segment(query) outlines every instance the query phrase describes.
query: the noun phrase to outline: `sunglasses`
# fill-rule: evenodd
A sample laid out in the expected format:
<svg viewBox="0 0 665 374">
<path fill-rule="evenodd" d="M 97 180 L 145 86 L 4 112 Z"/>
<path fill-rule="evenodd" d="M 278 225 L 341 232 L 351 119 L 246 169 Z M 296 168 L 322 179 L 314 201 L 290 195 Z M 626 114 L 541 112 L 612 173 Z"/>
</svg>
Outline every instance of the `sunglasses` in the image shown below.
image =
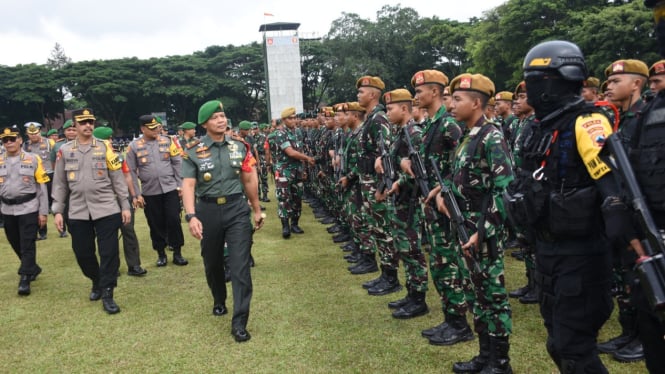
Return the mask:
<svg viewBox="0 0 665 374">
<path fill-rule="evenodd" d="M 12 143 L 17 141 L 17 137 L 3 137 L 2 139 L 2 143 L 7 143 L 12 142 Z"/>
<path fill-rule="evenodd" d="M 87 120 L 77 121 L 79 124 L 91 125 L 93 125 L 95 124 L 95 120 L 89 119 L 85 119 Z"/>
</svg>

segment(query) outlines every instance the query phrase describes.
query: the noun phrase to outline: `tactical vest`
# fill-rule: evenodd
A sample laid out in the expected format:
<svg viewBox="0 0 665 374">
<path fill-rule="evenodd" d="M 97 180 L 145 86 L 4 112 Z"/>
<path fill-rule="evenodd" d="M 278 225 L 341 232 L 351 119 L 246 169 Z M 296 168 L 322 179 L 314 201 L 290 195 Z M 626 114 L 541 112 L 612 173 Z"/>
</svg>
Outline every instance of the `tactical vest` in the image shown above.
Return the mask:
<svg viewBox="0 0 665 374">
<path fill-rule="evenodd" d="M 665 92 L 661 91 L 658 95 L 645 106 L 637 115 L 637 124 L 634 134 L 627 134 L 629 143 L 628 153 L 638 181 L 643 193 L 646 197 L 649 206 L 652 210 L 665 212 Z"/>
<path fill-rule="evenodd" d="M 526 224 L 535 226 L 537 230 L 547 232 L 558 238 L 586 236 L 601 229 L 600 196 L 595 184 L 578 152 L 575 131 L 575 122 L 579 116 L 589 115 L 593 112 L 600 112 L 592 107 L 586 105 L 571 110 L 547 122 L 542 122 L 533 127 L 533 134 L 525 140 L 524 145 L 522 183 L 522 192 L 526 201 L 528 217 Z M 530 172 L 532 180 L 527 179 Z"/>
</svg>

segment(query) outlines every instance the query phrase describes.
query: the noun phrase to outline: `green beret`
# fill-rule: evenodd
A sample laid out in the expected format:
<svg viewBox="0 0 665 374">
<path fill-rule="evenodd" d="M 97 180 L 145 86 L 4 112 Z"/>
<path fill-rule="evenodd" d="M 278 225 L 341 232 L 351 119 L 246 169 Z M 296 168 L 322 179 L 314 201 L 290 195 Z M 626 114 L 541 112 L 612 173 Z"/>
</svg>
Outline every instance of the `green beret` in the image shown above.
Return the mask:
<svg viewBox="0 0 665 374">
<path fill-rule="evenodd" d="M 251 122 L 244 120 L 238 124 L 239 129 L 242 130 L 250 130 L 252 126 Z"/>
<path fill-rule="evenodd" d="M 427 84 L 435 83 L 444 86 L 448 85 L 449 81 L 448 77 L 443 73 L 439 71 L 435 70 L 423 70 L 415 73 L 411 80 L 411 83 L 414 88 L 422 85 Z"/>
<path fill-rule="evenodd" d="M 289 108 L 285 108 L 281 113 L 281 118 L 284 119 L 288 117 L 296 114 L 296 110 L 295 107 L 287 107 Z"/>
<path fill-rule="evenodd" d="M 62 128 L 65 129 L 66 129 L 72 126 L 73 123 L 71 119 L 67 120 L 63 125 Z"/>
<path fill-rule="evenodd" d="M 93 130 L 93 135 L 94 137 L 102 140 L 106 140 L 110 138 L 112 136 L 113 132 L 113 131 L 110 127 L 102 126 L 103 127 L 98 127 Z"/>
<path fill-rule="evenodd" d="M 487 77 L 480 74 L 473 74 L 465 73 L 454 78 L 450 84 L 450 90 L 451 96 L 456 91 L 471 91 L 483 94 L 489 97 L 493 97 L 495 92 L 495 84 Z"/>
<path fill-rule="evenodd" d="M 271 126 L 267 123 L 261 123 L 259 126 L 260 129 L 263 130 Z"/>
<path fill-rule="evenodd" d="M 648 78 L 649 74 L 649 69 L 645 63 L 639 60 L 629 59 L 624 60 L 618 60 L 609 65 L 605 70 L 605 74 L 606 78 L 616 74 L 635 74 L 645 76 L 643 77 Z"/>
<path fill-rule="evenodd" d="M 198 114 L 198 124 L 202 124 L 206 122 L 215 112 L 224 112 L 223 105 L 220 100 L 214 100 L 204 103 L 200 108 Z M 229 123 L 230 125 L 230 120 Z"/>
<path fill-rule="evenodd" d="M 412 94 L 407 90 L 402 88 L 387 92 L 383 95 L 383 99 L 386 105 L 394 103 L 405 102 L 412 102 Z"/>
<path fill-rule="evenodd" d="M 184 122 L 178 127 L 183 130 L 194 129 L 196 128 L 196 124 L 195 124 L 192 122 Z"/>
<path fill-rule="evenodd" d="M 57 130 L 55 129 L 51 129 L 47 132 L 46 136 L 50 136 L 54 134 L 57 134 Z"/>
<path fill-rule="evenodd" d="M 360 78 L 359 78 L 356 83 L 356 88 L 365 87 L 372 87 L 378 89 L 382 91 L 385 87 L 385 85 L 381 78 L 377 77 L 369 76 L 364 76 Z"/>
</svg>

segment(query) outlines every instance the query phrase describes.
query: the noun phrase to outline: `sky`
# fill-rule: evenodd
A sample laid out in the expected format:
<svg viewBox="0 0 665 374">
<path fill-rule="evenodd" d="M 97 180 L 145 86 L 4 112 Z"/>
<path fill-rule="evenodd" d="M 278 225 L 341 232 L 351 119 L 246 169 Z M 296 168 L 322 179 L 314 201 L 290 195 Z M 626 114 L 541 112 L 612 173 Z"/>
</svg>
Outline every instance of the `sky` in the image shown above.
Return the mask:
<svg viewBox="0 0 665 374">
<path fill-rule="evenodd" d="M 502 4 L 508 0 L 484 0 L 448 1 L 416 0 L 405 1 L 375 0 L 340 0 L 328 2 L 297 0 L 220 0 L 163 0 L 159 1 L 135 0 L 106 0 L 102 1 L 64 0 L 0 0 L 1 19 L 0 24 L 0 65 L 11 66 L 30 63 L 45 64 L 56 42 L 60 44 L 68 57 L 75 61 L 124 58 L 129 57 L 147 58 L 191 54 L 212 45 L 242 45 L 261 41 L 260 25 L 264 23 L 281 22 L 301 23 L 298 31 L 301 38 L 322 37 L 329 31 L 332 22 L 346 13 L 354 13 L 363 18 L 375 21 L 377 12 L 385 5 L 397 5 L 414 8 L 420 16 L 465 21 L 472 17 L 481 17 L 483 12 Z"/>
</svg>

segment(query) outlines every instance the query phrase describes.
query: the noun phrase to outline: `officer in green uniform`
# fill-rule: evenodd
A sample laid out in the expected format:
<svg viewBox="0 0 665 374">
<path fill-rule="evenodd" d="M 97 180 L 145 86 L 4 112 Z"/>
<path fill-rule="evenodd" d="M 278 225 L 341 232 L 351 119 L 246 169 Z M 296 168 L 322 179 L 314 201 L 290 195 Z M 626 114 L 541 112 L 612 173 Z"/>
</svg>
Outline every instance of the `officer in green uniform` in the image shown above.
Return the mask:
<svg viewBox="0 0 665 374">
<path fill-rule="evenodd" d="M 178 139 L 179 143 L 183 150 L 187 150 L 192 148 L 199 144 L 199 140 L 196 136 L 196 125 L 192 122 L 184 122 L 178 127 L 182 132 L 182 136 L 179 136 Z"/>
<path fill-rule="evenodd" d="M 473 304 L 474 328 L 479 336 L 480 354 L 469 361 L 454 363 L 453 372 L 460 373 L 484 371 L 494 373 L 511 373 L 509 350 L 509 339 L 512 329 L 511 309 L 505 289 L 503 252 L 505 239 L 504 222 L 506 213 L 503 207 L 502 193 L 513 178 L 510 154 L 501 131 L 482 115 L 487 102 L 494 94 L 494 83 L 488 78 L 479 74 L 462 74 L 453 79 L 450 85 L 452 97 L 452 113 L 456 120 L 466 124 L 467 130 L 456 151 L 452 169 L 451 185 L 467 227 L 472 228 L 469 233 L 470 240 L 461 246 L 468 264 L 475 295 Z M 436 199 L 441 211 L 448 212 L 440 194 Z"/>
<path fill-rule="evenodd" d="M 269 191 L 268 186 L 268 165 L 266 155 L 266 148 L 267 136 L 269 132 L 269 126 L 266 122 L 259 125 L 259 131 L 256 136 L 254 147 L 255 147 L 255 154 L 259 156 L 257 161 L 259 168 L 259 183 L 260 201 L 266 202 L 270 202 L 268 195 Z"/>
<path fill-rule="evenodd" d="M 496 115 L 495 120 L 499 123 L 504 134 L 504 139 L 510 139 L 511 136 L 510 131 L 510 126 L 513 121 L 516 117 L 512 112 L 513 97 L 513 93 L 506 91 L 502 91 L 495 94 L 494 98 L 495 102 L 495 111 Z"/>
<path fill-rule="evenodd" d="M 183 202 L 190 233 L 201 242 L 201 251 L 204 263 L 206 278 L 214 300 L 213 314 L 219 316 L 228 313 L 225 304 L 227 294 L 225 281 L 224 244 L 227 242 L 234 302 L 231 333 L 237 342 L 248 341 L 251 337 L 247 329 L 252 291 L 252 283 L 250 271 L 250 251 L 253 231 L 252 220 L 257 231 L 263 224 L 263 220 L 257 194 L 257 180 L 254 159 L 249 149 L 243 142 L 234 140 L 226 135 L 227 121 L 221 101 L 214 100 L 207 102 L 200 107 L 198 115 L 198 123 L 206 129 L 206 134 L 201 140 L 198 146 L 187 150 L 182 169 L 183 185 Z M 251 212 L 248 202 L 252 205 L 253 219 L 250 218 Z"/>
<path fill-rule="evenodd" d="M 18 272 L 20 279 L 18 287 L 18 294 L 25 296 L 31 293 L 30 283 L 35 280 L 42 271 L 36 261 L 36 238 L 38 227 L 46 225 L 48 210 L 48 203 L 46 183 L 49 179 L 43 167 L 41 158 L 35 154 L 21 150 L 22 140 L 16 127 L 7 127 L 0 134 L 0 139 L 5 149 L 0 158 L 0 201 L 2 201 L 1 211 L 4 219 L 4 229 L 7 239 L 20 261 Z"/>
</svg>

